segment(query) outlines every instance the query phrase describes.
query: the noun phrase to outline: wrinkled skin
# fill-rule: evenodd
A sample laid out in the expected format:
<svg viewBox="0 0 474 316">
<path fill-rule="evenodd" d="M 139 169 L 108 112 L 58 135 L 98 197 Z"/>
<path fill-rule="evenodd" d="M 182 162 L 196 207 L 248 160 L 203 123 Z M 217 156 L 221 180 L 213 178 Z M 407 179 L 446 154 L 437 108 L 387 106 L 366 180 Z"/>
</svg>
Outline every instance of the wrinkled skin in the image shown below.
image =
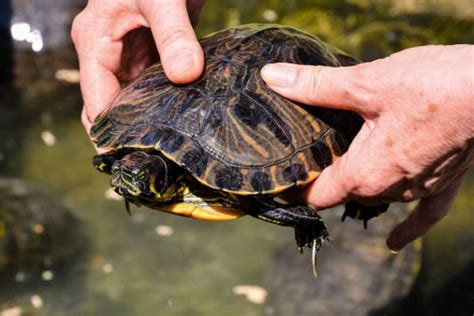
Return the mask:
<svg viewBox="0 0 474 316">
<path fill-rule="evenodd" d="M 112 1 L 90 0 L 86 8 L 74 19 L 71 35 L 77 51 L 80 63 L 81 89 L 84 101 L 82 121 L 88 132 L 91 124 L 97 115 L 109 106 L 120 91 L 122 85 L 136 76 L 145 68 L 157 60 L 159 54 L 166 73 L 170 80 L 178 84 L 188 83 L 199 77 L 203 70 L 204 64 L 204 56 L 192 27 L 197 22 L 204 0 L 152 0 L 116 0 Z"/>
<path fill-rule="evenodd" d="M 423 235 L 447 213 L 467 171 L 474 163 L 474 73 L 472 69 L 474 58 L 474 45 L 455 45 L 451 46 L 430 46 L 408 49 L 376 61 L 343 68 L 319 67 L 278 64 L 266 66 L 262 71 L 263 78 L 272 89 L 288 98 L 308 104 L 355 111 L 363 116 L 365 123 L 346 154 L 325 170 L 307 191 L 307 198 L 310 204 L 318 209 L 327 208 L 353 199 L 370 204 L 395 201 L 409 201 L 421 199 L 417 207 L 405 221 L 396 227 L 388 237 L 387 244 L 393 250 L 399 250 L 409 242 Z"/>
</svg>

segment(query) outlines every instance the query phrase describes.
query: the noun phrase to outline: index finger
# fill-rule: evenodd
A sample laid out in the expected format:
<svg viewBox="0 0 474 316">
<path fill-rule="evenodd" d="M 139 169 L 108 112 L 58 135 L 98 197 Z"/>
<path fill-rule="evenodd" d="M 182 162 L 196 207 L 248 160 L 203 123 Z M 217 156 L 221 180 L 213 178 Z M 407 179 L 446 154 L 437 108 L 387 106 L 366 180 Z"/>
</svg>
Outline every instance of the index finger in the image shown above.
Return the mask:
<svg viewBox="0 0 474 316">
<path fill-rule="evenodd" d="M 79 61 L 80 71 L 80 81 L 81 91 L 84 101 L 84 111 L 82 118 L 87 131 L 89 131 L 88 127 L 97 115 L 110 105 L 120 91 L 120 83 L 115 73 L 119 70 L 123 44 L 121 38 L 129 31 L 139 26 L 137 18 L 131 18 L 129 23 L 114 24 L 110 16 L 113 16 L 114 9 L 107 10 L 97 6 L 104 5 L 101 3 L 90 2 L 86 8 L 74 19 L 71 32 L 72 39 L 75 46 Z"/>
<path fill-rule="evenodd" d="M 192 26 L 187 10 L 186 4 L 186 0 L 164 0 L 148 1 L 144 0 L 139 2 L 140 9 L 150 27 L 158 49 L 163 67 L 166 74 L 170 80 L 177 84 L 183 84 L 188 83 L 198 78 L 202 73 L 204 66 L 204 55 Z"/>
<path fill-rule="evenodd" d="M 88 133 L 89 132 L 91 124 L 98 115 L 112 103 L 121 90 L 120 84 L 116 76 L 109 70 L 100 65 L 100 63 L 90 61 L 92 62 L 84 62 L 80 72 L 81 90 L 84 101 L 84 112 L 82 118 L 83 123 Z"/>
</svg>

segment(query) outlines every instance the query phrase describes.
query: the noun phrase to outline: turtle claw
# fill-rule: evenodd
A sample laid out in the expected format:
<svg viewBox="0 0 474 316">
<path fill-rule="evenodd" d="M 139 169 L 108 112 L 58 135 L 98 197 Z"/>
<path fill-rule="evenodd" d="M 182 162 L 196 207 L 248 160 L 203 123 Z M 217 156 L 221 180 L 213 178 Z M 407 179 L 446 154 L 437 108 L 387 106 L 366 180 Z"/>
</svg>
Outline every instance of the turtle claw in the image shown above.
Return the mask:
<svg viewBox="0 0 474 316">
<path fill-rule="evenodd" d="M 341 218 L 341 222 L 344 222 L 347 216 L 347 211 L 345 211 Z"/>
<path fill-rule="evenodd" d="M 311 244 L 312 245 L 307 245 L 309 249 L 310 246 L 312 250 L 312 273 L 314 278 L 317 279 L 318 275 L 317 270 L 317 265 L 316 256 L 321 246 L 321 242 L 316 239 L 314 239 Z M 298 251 L 302 254 L 304 253 L 304 247 L 298 247 Z"/>
<path fill-rule="evenodd" d="M 131 216 L 132 216 L 131 210 L 130 209 L 130 205 L 129 201 L 125 199 L 125 205 L 126 211 L 130 217 Z"/>
<path fill-rule="evenodd" d="M 316 260 L 316 256 L 318 249 L 319 248 L 317 244 L 317 240 L 315 240 L 313 241 L 312 250 L 312 273 L 314 278 L 317 279 L 318 275 L 317 270 Z"/>
</svg>

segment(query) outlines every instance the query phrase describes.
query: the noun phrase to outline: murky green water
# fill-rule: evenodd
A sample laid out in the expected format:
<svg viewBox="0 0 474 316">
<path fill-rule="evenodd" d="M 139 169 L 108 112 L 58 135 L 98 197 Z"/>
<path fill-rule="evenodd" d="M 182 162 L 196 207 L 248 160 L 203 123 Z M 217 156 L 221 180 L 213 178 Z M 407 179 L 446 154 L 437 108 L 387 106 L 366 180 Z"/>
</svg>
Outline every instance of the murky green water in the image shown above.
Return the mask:
<svg viewBox="0 0 474 316">
<path fill-rule="evenodd" d="M 76 258 L 60 269 L 52 270 L 53 278 L 45 277 L 43 270 L 23 271 L 14 267 L 0 277 L 0 312 L 19 308 L 28 315 L 279 315 L 278 303 L 271 300 L 279 288 L 267 288 L 270 279 L 281 277 L 269 275 L 276 251 L 285 246 L 289 257 L 295 255 L 292 231 L 249 218 L 217 224 L 193 221 L 148 210 L 133 208 L 133 217 L 127 216 L 122 202 L 106 198 L 108 179 L 93 169 L 90 160 L 93 151 L 79 121 L 81 102 L 78 86 L 55 80 L 55 73 L 58 69 L 78 67 L 71 46 L 39 54 L 19 50 L 14 53 L 16 78 L 13 86 L 1 90 L 0 98 L 0 175 L 21 178 L 53 192 L 55 197 L 69 207 L 79 220 L 80 236 L 87 244 L 86 250 L 77 252 Z M 421 11 L 404 11 L 403 7 L 389 7 L 389 2 L 367 1 L 334 2 L 330 1 L 214 1 L 206 1 L 198 31 L 202 35 L 228 26 L 252 22 L 272 22 L 293 25 L 321 36 L 326 40 L 366 60 L 383 56 L 404 47 L 432 43 L 474 43 L 472 16 L 457 18 L 466 10 L 434 5 L 426 8 L 420 4 Z M 391 314 L 435 314 L 440 311 L 454 311 L 471 315 L 474 304 L 472 277 L 474 273 L 474 172 L 470 173 L 448 217 L 424 238 L 422 268 L 410 296 L 396 308 L 391 309 Z M 253 303 L 233 293 L 234 286 L 244 284 L 265 287 L 272 305 Z M 344 293 L 345 285 L 335 290 L 334 296 Z M 18 277 L 18 272 L 27 273 L 26 281 Z M 309 262 L 300 269 L 310 270 Z"/>
</svg>

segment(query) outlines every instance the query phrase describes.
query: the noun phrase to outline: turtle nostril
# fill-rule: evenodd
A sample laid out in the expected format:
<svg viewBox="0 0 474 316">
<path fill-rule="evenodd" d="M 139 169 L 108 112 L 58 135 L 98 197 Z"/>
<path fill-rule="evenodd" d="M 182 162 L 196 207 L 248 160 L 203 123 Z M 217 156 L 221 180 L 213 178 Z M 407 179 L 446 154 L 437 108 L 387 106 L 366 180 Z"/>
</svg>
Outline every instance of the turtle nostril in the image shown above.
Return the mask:
<svg viewBox="0 0 474 316">
<path fill-rule="evenodd" d="M 136 168 L 132 170 L 132 175 L 137 176 L 141 173 L 141 170 L 138 168 Z"/>
<path fill-rule="evenodd" d="M 121 168 L 121 165 L 120 160 L 119 162 L 118 160 L 114 162 L 111 169 L 112 172 L 115 173 L 119 172 Z"/>
</svg>

